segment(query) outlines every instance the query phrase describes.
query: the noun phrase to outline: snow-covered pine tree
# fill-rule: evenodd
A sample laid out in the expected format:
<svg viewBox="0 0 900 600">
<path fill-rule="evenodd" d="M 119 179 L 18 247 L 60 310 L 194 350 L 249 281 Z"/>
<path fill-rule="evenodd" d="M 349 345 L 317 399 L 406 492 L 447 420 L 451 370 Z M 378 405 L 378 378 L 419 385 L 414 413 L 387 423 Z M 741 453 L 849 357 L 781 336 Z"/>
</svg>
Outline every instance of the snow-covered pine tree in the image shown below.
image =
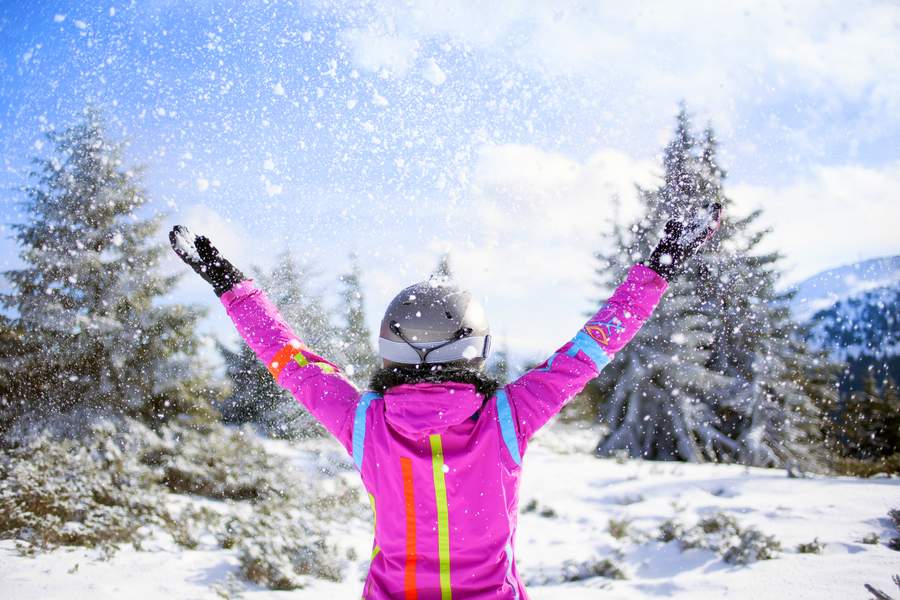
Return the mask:
<svg viewBox="0 0 900 600">
<path fill-rule="evenodd" d="M 255 275 L 261 288 L 265 289 L 270 298 L 293 329 L 311 349 L 322 356 L 344 365 L 341 328 L 334 323 L 338 320 L 326 304 L 323 290 L 315 284 L 321 275 L 307 263 L 297 261 L 289 251 L 284 251 L 278 256 L 274 267 L 269 273 L 256 269 Z"/>
<path fill-rule="evenodd" d="M 693 136 L 685 108 L 678 115 L 675 136 L 665 151 L 663 184 L 655 191 L 638 190 L 646 217 L 625 230 L 617 224 L 607 238 L 612 252 L 597 254 L 602 287 L 607 294 L 632 262 L 648 256 L 666 219 L 691 206 L 718 200 L 726 209 L 726 220 L 714 241 L 689 263 L 685 273 L 675 280 L 651 320 L 598 379 L 593 396 L 600 399 L 599 414 L 611 433 L 598 444 L 598 453 L 605 455 L 619 452 L 653 459 L 720 460 L 770 466 L 805 462 L 821 432 L 820 401 L 829 395 L 827 364 L 808 350 L 787 310 L 787 296 L 776 293 L 778 255 L 759 253 L 757 247 L 768 232 L 752 228 L 759 212 L 740 219 L 729 214 L 730 200 L 724 195 L 722 185 L 725 173 L 717 163 L 715 136 L 710 128 L 699 143 Z"/>
<path fill-rule="evenodd" d="M 342 285 L 341 296 L 344 322 L 342 332 L 343 353 L 345 358 L 341 365 L 350 378 L 359 386 L 363 387 L 367 385 L 372 374 L 379 365 L 379 359 L 372 345 L 370 331 L 365 321 L 364 298 L 361 283 L 361 270 L 356 256 L 351 254 L 351 268 L 349 272 L 341 276 L 340 280 Z"/>
<path fill-rule="evenodd" d="M 47 134 L 53 150 L 48 157 L 35 160 L 36 168 L 26 189 L 23 207 L 28 221 L 14 225 L 24 267 L 4 272 L 14 290 L 0 299 L 12 316 L 2 324 L 2 379 L 15 384 L 3 387 L 0 408 L 5 429 L 17 424 L 24 427 L 32 422 L 81 425 L 101 416 L 132 415 L 154 424 L 181 412 L 211 416 L 210 401 L 214 395 L 208 375 L 193 359 L 198 345 L 194 327 L 202 312 L 196 308 L 158 302 L 174 287 L 177 277 L 159 275 L 157 266 L 166 246 L 152 241 L 158 233 L 159 217 L 144 219 L 137 213 L 148 201 L 140 186 L 139 171 L 123 165 L 122 146 L 107 139 L 100 114 L 88 109 L 82 121 L 64 131 Z"/>
<path fill-rule="evenodd" d="M 710 408 L 700 401 L 707 373 L 703 366 L 707 358 L 711 332 L 700 310 L 700 300 L 693 290 L 694 283 L 689 276 L 674 281 L 653 317 L 592 385 L 591 397 L 601 399 L 597 411 L 610 433 L 597 445 L 599 455 L 620 454 L 651 459 L 699 461 L 715 457 L 707 452 L 711 440 L 720 434 L 713 427 L 714 416 Z M 649 256 L 667 220 L 678 211 L 685 209 L 697 195 L 699 162 L 695 152 L 696 142 L 691 132 L 686 112 L 681 110 L 674 138 L 665 151 L 665 175 L 661 186 L 655 190 L 637 189 L 644 217 L 627 227 L 615 222 L 606 238 L 608 250 L 596 253 L 598 282 L 605 298 L 623 280 L 630 265 Z"/>
<path fill-rule="evenodd" d="M 274 437 L 307 437 L 311 435 L 321 435 L 324 431 L 298 402 L 276 384 L 269 372 L 246 344 L 242 343 L 237 353 L 220 344 L 219 348 L 226 364 L 226 373 L 231 381 L 232 394 L 222 403 L 221 410 L 226 421 L 233 423 L 255 423 Z M 276 259 L 275 265 L 269 273 L 255 267 L 254 275 L 260 287 L 264 289 L 281 313 L 307 345 L 325 357 L 343 364 L 345 358 L 341 345 L 341 331 L 332 324 L 331 315 L 325 305 L 322 292 L 312 287 L 316 274 L 304 265 L 297 262 L 289 251 L 283 251 Z"/>
<path fill-rule="evenodd" d="M 242 344 L 236 352 L 219 342 L 218 349 L 225 363 L 225 372 L 231 384 L 231 394 L 221 403 L 220 410 L 224 422 L 233 424 L 256 423 L 271 431 L 274 437 L 282 437 L 282 430 L 277 423 L 272 422 L 279 406 L 290 401 L 289 395 L 277 385 L 268 371 L 260 362 L 248 345 Z"/>
<path fill-rule="evenodd" d="M 761 252 L 759 247 L 769 232 L 756 224 L 761 212 L 757 210 L 746 216 L 727 218 L 710 246 L 690 267 L 686 277 L 692 280 L 714 337 L 705 366 L 714 376 L 706 376 L 702 401 L 716 412 L 715 429 L 725 435 L 712 438 L 710 451 L 720 460 L 759 466 L 811 464 L 822 433 L 822 405 L 834 394 L 830 366 L 821 355 L 811 351 L 789 311 L 790 294 L 775 291 L 781 274 L 777 264 L 781 257 L 777 252 Z M 725 172 L 718 163 L 716 138 L 711 128 L 706 128 L 699 158 L 699 202 L 716 201 L 723 205 L 727 216 L 733 203 L 723 192 Z"/>
<path fill-rule="evenodd" d="M 453 280 L 454 276 L 450 261 L 450 253 L 445 253 L 440 258 L 437 267 L 431 277 L 448 280 Z"/>
</svg>

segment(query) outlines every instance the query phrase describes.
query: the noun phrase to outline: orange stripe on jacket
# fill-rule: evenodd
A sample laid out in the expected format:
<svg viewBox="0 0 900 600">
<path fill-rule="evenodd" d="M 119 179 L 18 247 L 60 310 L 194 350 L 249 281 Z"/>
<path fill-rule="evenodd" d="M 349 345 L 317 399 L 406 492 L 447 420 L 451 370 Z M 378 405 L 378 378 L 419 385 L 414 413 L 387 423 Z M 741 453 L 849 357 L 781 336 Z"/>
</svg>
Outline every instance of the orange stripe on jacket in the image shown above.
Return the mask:
<svg viewBox="0 0 900 600">
<path fill-rule="evenodd" d="M 286 365 L 290 362 L 294 355 L 301 351 L 302 345 L 298 340 L 291 340 L 277 352 L 267 366 L 268 370 L 276 380 Z"/>
<path fill-rule="evenodd" d="M 400 458 L 404 490 L 406 521 L 406 557 L 404 577 L 405 600 L 417 600 L 416 579 L 416 522 L 413 490 L 412 463 L 411 459 L 406 457 Z"/>
</svg>

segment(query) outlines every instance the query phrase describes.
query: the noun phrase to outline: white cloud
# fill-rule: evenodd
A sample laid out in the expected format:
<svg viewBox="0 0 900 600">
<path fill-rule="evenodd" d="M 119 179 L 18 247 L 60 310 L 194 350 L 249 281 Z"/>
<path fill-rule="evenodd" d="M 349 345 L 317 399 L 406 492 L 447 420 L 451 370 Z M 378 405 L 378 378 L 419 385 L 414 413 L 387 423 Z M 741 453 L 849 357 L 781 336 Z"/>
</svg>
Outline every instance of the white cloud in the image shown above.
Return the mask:
<svg viewBox="0 0 900 600">
<path fill-rule="evenodd" d="M 810 178 L 777 187 L 745 185 L 736 185 L 730 189 L 730 194 L 743 210 L 759 207 L 765 210 L 760 221 L 773 229 L 765 244 L 765 249 L 776 250 L 786 254 L 787 280 L 797 281 L 825 269 L 877 256 L 900 254 L 900 238 L 897 234 L 896 224 L 900 223 L 900 206 L 896 190 L 900 189 L 900 161 L 880 167 L 866 167 L 853 165 L 818 167 Z"/>
<path fill-rule="evenodd" d="M 542 245 L 560 248 L 571 247 L 583 250 L 596 244 L 601 229 L 618 213 L 620 219 L 633 217 L 637 208 L 634 184 L 651 185 L 655 180 L 656 165 L 648 161 L 639 161 L 615 150 L 607 149 L 597 152 L 581 162 L 557 153 L 544 151 L 533 146 L 506 144 L 485 146 L 481 151 L 474 173 L 473 189 L 477 198 L 478 214 L 488 233 L 496 238 L 523 238 L 522 224 L 528 224 L 528 244 L 542 252 Z M 619 206 L 615 207 L 614 198 L 618 198 Z"/>
<path fill-rule="evenodd" d="M 593 254 L 616 211 L 612 198 L 620 197 L 619 218 L 633 218 L 637 209 L 634 184 L 653 185 L 656 166 L 607 148 L 582 161 L 524 144 L 485 145 L 480 151 L 473 173 L 471 205 L 461 209 L 447 229 L 459 235 L 434 238 L 425 253 L 427 270 L 436 256 L 449 250 L 459 281 L 485 300 L 495 334 L 517 352 L 536 357 L 555 348 L 584 321 L 584 312 L 599 293 L 594 287 Z"/>
<path fill-rule="evenodd" d="M 670 105 L 680 97 L 715 121 L 721 135 L 738 126 L 741 106 L 757 110 L 784 100 L 809 103 L 806 111 L 835 113 L 841 103 L 858 103 L 866 110 L 897 122 L 900 116 L 900 60 L 900 35 L 896 35 L 900 4 L 881 0 L 849 4 L 840 0 L 762 4 L 754 0 L 730 2 L 679 2 L 623 3 L 566 1 L 550 3 L 513 0 L 444 2 L 429 0 L 413 3 L 397 0 L 372 5 L 369 27 L 344 32 L 356 62 L 368 70 L 389 69 L 394 75 L 405 75 L 416 60 L 418 48 L 429 41 L 450 39 L 457 45 L 498 57 L 504 62 L 552 78 L 558 76 L 582 76 L 604 93 L 605 105 L 651 106 Z M 875 134 L 860 123 L 861 133 Z"/>
</svg>

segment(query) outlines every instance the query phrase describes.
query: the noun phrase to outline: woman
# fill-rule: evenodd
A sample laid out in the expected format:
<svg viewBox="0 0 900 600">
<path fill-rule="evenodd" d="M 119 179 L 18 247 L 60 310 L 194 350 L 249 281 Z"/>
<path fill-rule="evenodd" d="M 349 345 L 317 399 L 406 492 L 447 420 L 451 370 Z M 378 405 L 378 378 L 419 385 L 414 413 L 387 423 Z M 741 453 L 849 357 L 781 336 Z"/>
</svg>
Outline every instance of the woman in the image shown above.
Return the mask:
<svg viewBox="0 0 900 600">
<path fill-rule="evenodd" d="M 519 479 L 528 440 L 622 349 L 649 317 L 667 287 L 667 282 L 719 227 L 721 207 L 717 204 L 702 208 L 686 218 L 668 222 L 664 236 L 646 263 L 633 266 L 626 279 L 594 317 L 549 359 L 508 385 L 500 386 L 481 373 L 490 350 L 489 328 L 483 310 L 467 293 L 437 278 L 406 288 L 390 304 L 382 322 L 379 345 L 383 366 L 373 377 L 370 391 L 360 393 L 342 374 L 340 368 L 303 344 L 260 290 L 217 251 L 206 237 L 195 237 L 178 225 L 169 234 L 175 252 L 213 287 L 241 335 L 281 385 L 290 391 L 342 444 L 354 460 L 376 514 L 374 550 L 362 597 L 421 599 L 528 598 L 515 567 L 514 553 Z"/>
</svg>

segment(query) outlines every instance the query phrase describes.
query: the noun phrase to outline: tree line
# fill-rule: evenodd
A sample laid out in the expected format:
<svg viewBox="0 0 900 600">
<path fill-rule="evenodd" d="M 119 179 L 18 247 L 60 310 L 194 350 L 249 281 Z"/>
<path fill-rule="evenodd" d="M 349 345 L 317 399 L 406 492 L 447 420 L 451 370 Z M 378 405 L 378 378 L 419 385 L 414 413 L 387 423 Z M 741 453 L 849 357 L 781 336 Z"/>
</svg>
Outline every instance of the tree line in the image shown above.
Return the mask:
<svg viewBox="0 0 900 600">
<path fill-rule="evenodd" d="M 62 434 L 76 434 L 98 419 L 128 416 L 157 426 L 182 415 L 202 420 L 221 418 L 230 423 L 256 422 L 273 434 L 296 435 L 317 431 L 301 408 L 279 389 L 246 345 L 235 351 L 219 343 L 228 381 L 223 383 L 200 357 L 197 327 L 206 310 L 200 307 L 167 301 L 182 275 L 161 275 L 159 262 L 169 249 L 160 230 L 162 215 L 139 216 L 150 200 L 141 185 L 141 171 L 123 164 L 123 144 L 109 139 L 99 112 L 89 109 L 79 123 L 47 136 L 53 150 L 48 156 L 34 160 L 29 184 L 22 190 L 25 221 L 13 225 L 23 267 L 3 273 L 13 290 L 0 298 L 7 314 L 0 315 L 0 431 L 8 444 L 36 429 L 49 427 Z M 353 256 L 351 271 L 339 277 L 341 304 L 336 310 L 325 305 L 323 292 L 312 287 L 317 275 L 284 251 L 269 272 L 254 267 L 254 275 L 308 343 L 341 361 L 352 380 L 363 385 L 377 362 L 365 321 L 360 269 Z"/>
<path fill-rule="evenodd" d="M 674 283 L 653 317 L 635 339 L 568 409 L 568 417 L 600 421 L 606 429 L 596 453 L 662 460 L 721 461 L 763 466 L 799 466 L 834 464 L 834 457 L 881 462 L 897 455 L 897 393 L 893 382 L 877 382 L 856 395 L 840 394 L 835 382 L 841 368 L 810 348 L 804 328 L 792 319 L 788 306 L 790 294 L 779 291 L 779 254 L 758 249 L 769 232 L 758 225 L 759 210 L 741 216 L 724 190 L 726 172 L 719 162 L 715 133 L 711 127 L 696 136 L 685 108 L 678 115 L 673 138 L 664 151 L 662 181 L 653 189 L 637 188 L 642 216 L 631 223 L 612 222 L 595 257 L 599 302 L 610 292 L 632 263 L 648 256 L 666 219 L 695 205 L 715 201 L 725 206 L 727 218 L 717 237 Z M 141 185 L 141 171 L 123 163 L 122 144 L 108 138 L 98 112 L 87 110 L 79 123 L 48 135 L 52 152 L 38 160 L 22 193 L 25 221 L 13 225 L 23 267 L 3 273 L 13 290 L 0 296 L 5 313 L 0 315 L 0 432 L 8 445 L 38 426 L 70 432 L 100 418 L 135 417 L 153 425 L 179 417 L 257 424 L 275 436 L 310 435 L 318 431 L 307 414 L 279 388 L 245 345 L 233 351 L 220 343 L 227 383 L 200 358 L 197 325 L 205 312 L 199 307 L 166 301 L 180 277 L 160 274 L 160 260 L 167 249 L 160 231 L 161 216 L 140 217 L 149 200 Z M 270 270 L 254 269 L 254 276 L 309 345 L 340 362 L 354 381 L 364 387 L 378 363 L 365 317 L 361 267 L 353 257 L 350 271 L 338 277 L 340 304 L 332 308 L 315 284 L 321 276 L 284 251 Z M 497 376 L 506 377 L 508 354 L 501 352 L 493 368 Z"/>
</svg>

